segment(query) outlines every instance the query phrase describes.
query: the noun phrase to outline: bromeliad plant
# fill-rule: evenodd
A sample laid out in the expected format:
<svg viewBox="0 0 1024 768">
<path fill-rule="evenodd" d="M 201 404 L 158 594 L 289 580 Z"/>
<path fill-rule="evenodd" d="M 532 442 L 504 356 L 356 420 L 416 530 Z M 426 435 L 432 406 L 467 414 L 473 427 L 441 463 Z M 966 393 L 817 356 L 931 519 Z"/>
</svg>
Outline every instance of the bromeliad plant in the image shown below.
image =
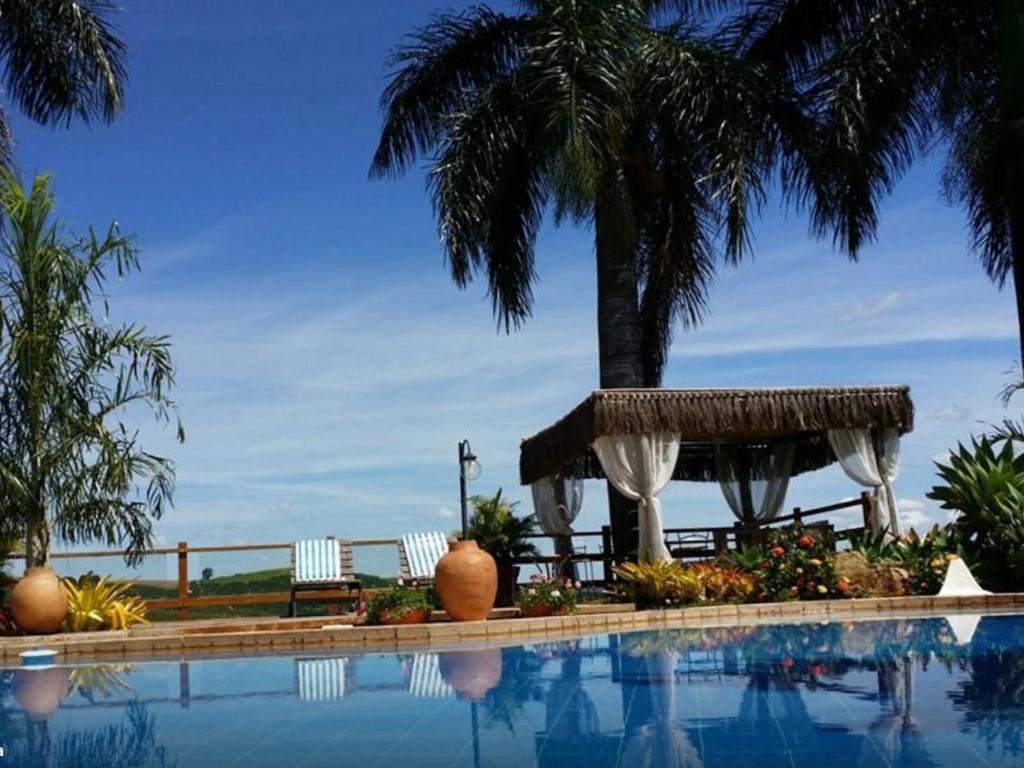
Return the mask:
<svg viewBox="0 0 1024 768">
<path fill-rule="evenodd" d="M 148 623 L 146 603 L 140 598 L 127 592 L 134 586 L 134 581 L 115 581 L 108 577 L 98 578 L 94 573 L 88 573 L 76 580 L 64 578 L 63 583 L 68 595 L 68 615 L 66 621 L 66 630 L 73 632 L 125 629 L 135 624 Z"/>
<path fill-rule="evenodd" d="M 652 561 L 650 562 L 627 562 L 614 567 L 613 571 L 636 606 L 641 609 L 674 607 L 699 601 L 702 589 L 698 575 L 688 570 L 678 562 Z"/>
<path fill-rule="evenodd" d="M 535 573 L 531 578 L 529 585 L 523 587 L 517 592 L 516 602 L 524 615 L 543 611 L 555 614 L 566 614 L 574 612 L 577 606 L 580 583 L 567 578 L 557 577 L 548 578 Z"/>
<path fill-rule="evenodd" d="M 414 616 L 428 620 L 434 605 L 433 597 L 430 590 L 419 587 L 416 581 L 408 585 L 399 583 L 396 587 L 379 591 L 370 598 L 366 607 L 366 623 L 371 625 L 399 623 Z"/>
<path fill-rule="evenodd" d="M 175 403 L 167 396 L 175 378 L 168 337 L 148 335 L 140 325 L 115 325 L 107 320 L 105 285 L 109 272 L 124 276 L 139 266 L 133 237 L 121 235 L 114 223 L 101 235 L 90 229 L 85 237 L 74 237 L 54 214 L 55 201 L 46 175 L 37 176 L 28 190 L 9 171 L 0 171 L 0 355 L 0 506 L 4 511 L 2 536 L 25 537 L 26 566 L 47 565 L 52 531 L 70 544 L 96 540 L 125 549 L 127 560 L 134 561 L 151 542 L 152 521 L 160 518 L 172 499 L 175 469 L 169 460 L 142 449 L 137 433 L 124 416 L 147 408 L 159 422 L 176 421 Z M 184 432 L 177 421 L 177 439 L 184 440 Z"/>
</svg>

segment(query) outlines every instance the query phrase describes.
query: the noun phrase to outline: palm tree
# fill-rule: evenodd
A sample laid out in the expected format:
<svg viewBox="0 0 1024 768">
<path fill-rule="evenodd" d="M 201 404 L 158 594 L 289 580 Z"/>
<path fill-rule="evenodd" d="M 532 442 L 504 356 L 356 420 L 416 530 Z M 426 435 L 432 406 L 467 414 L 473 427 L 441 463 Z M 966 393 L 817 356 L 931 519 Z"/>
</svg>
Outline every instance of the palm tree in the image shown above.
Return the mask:
<svg viewBox="0 0 1024 768">
<path fill-rule="evenodd" d="M 0 0 L 0 57 L 3 73 L 3 84 L 11 100 L 31 119 L 45 125 L 67 125 L 74 117 L 88 122 L 97 119 L 110 121 L 121 108 L 126 77 L 124 66 L 126 48 L 109 19 L 116 7 L 108 0 Z M 4 115 L 0 111 L 0 159 L 6 164 L 10 161 L 11 136 Z"/>
<path fill-rule="evenodd" d="M 151 543 L 151 520 L 161 516 L 173 493 L 174 471 L 170 461 L 144 450 L 126 418 L 148 408 L 160 422 L 175 419 L 175 406 L 166 393 L 175 380 L 168 337 L 147 335 L 140 325 L 114 325 L 96 316 L 97 310 L 107 311 L 104 284 L 108 271 L 126 274 L 137 267 L 137 254 L 131 238 L 120 235 L 113 224 L 102 237 L 90 230 L 86 238 L 70 239 L 61 221 L 53 219 L 54 200 L 46 176 L 38 176 L 27 191 L 9 171 L 0 173 L 0 214 L 5 222 L 0 237 L 0 518 L 5 533 L 20 532 L 26 539 L 26 565 L 46 565 L 52 530 L 71 544 L 98 539 L 124 548 L 130 561 Z M 179 421 L 178 438 L 184 438 Z"/>
<path fill-rule="evenodd" d="M 839 246 L 853 256 L 876 235 L 878 204 L 915 159 L 937 143 L 947 150 L 943 190 L 949 200 L 963 205 L 968 215 L 972 247 L 989 276 L 1001 287 L 1011 279 L 1016 293 L 1022 360 L 1024 356 L 1024 6 L 1018 0 L 933 2 L 918 0 L 759 0 L 738 26 L 746 56 L 792 78 L 796 86 L 807 94 L 820 128 L 815 149 L 789 178 L 791 195 L 811 203 L 813 228 L 819 235 L 831 234 Z"/>
<path fill-rule="evenodd" d="M 689 3 L 663 0 L 521 0 L 521 13 L 509 16 L 479 5 L 461 13 L 440 13 L 393 52 L 393 73 L 381 99 L 385 120 L 370 174 L 401 174 L 422 155 L 430 156 L 428 182 L 451 275 L 459 288 L 484 275 L 499 328 L 514 329 L 531 315 L 537 232 L 546 212 L 592 226 L 596 253 L 600 387 L 659 386 L 674 324 L 693 325 L 702 319 L 717 254 L 737 263 L 749 248 L 750 210 L 763 200 L 763 179 L 781 152 L 793 151 L 778 138 L 798 135 L 804 119 L 783 79 L 769 77 L 769 69 L 734 58 L 723 40 L 698 35 L 698 23 L 682 12 Z M 619 559 L 636 548 L 635 520 L 628 504 L 609 487 L 615 550 Z"/>
</svg>

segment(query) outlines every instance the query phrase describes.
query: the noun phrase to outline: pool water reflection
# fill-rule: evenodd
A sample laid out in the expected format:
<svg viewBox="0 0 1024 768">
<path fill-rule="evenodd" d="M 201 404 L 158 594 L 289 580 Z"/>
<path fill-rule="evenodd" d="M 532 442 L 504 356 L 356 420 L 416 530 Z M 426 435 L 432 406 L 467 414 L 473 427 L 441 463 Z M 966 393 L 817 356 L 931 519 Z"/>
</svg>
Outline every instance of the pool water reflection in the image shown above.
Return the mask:
<svg viewBox="0 0 1024 768">
<path fill-rule="evenodd" d="M 1 681 L 0 740 L 2 766 L 334 766 L 667 766 L 1024 766 L 1024 615 L 938 618 L 639 632 L 502 648 L 432 652 L 220 659 L 61 667 L 45 671 L 5 670 Z"/>
</svg>

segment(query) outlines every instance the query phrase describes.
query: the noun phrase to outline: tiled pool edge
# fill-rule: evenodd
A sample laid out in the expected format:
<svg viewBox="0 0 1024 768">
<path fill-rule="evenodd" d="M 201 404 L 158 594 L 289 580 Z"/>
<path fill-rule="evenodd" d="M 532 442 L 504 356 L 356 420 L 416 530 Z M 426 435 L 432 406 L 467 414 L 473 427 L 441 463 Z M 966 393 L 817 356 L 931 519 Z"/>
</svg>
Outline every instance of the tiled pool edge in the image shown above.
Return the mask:
<svg viewBox="0 0 1024 768">
<path fill-rule="evenodd" d="M 357 626 L 337 625 L 320 628 L 157 635 L 127 631 L 0 639 L 0 658 L 7 666 L 17 662 L 19 653 L 42 645 L 58 652 L 60 660 L 75 661 L 86 657 L 115 658 L 166 655 L 309 650 L 313 652 L 347 648 L 392 651 L 409 646 L 478 644 L 482 641 L 531 638 L 563 638 L 586 634 L 662 628 L 713 626 L 731 623 L 766 623 L 779 620 L 876 618 L 908 612 L 983 611 L 1024 607 L 1024 593 L 963 597 L 913 597 L 697 607 L 681 609 L 602 613 L 529 619 L 504 619 L 459 623 L 446 622 L 403 626 Z"/>
</svg>

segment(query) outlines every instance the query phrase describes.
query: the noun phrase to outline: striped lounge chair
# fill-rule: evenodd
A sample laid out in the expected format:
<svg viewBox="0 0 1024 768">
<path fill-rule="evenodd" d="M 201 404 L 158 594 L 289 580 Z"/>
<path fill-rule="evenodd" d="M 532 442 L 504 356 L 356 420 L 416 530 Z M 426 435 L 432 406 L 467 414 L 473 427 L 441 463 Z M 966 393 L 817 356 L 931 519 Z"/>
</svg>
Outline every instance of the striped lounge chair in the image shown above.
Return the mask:
<svg viewBox="0 0 1024 768">
<path fill-rule="evenodd" d="M 296 687 L 299 699 L 303 701 L 317 702 L 338 700 L 343 698 L 354 689 L 351 660 L 343 657 L 336 658 L 299 658 L 295 660 Z"/>
<path fill-rule="evenodd" d="M 314 590 L 341 589 L 356 593 L 357 599 L 361 600 L 362 595 L 361 584 L 354 573 L 351 541 L 330 537 L 325 539 L 296 541 L 292 546 L 291 551 L 292 570 L 289 609 L 289 616 L 296 616 L 296 593 L 301 590 Z"/>
<path fill-rule="evenodd" d="M 398 543 L 400 564 L 400 578 L 405 582 L 413 581 L 428 582 L 433 581 L 435 568 L 438 562 L 448 551 L 448 540 L 445 534 L 437 532 L 407 534 L 402 536 Z"/>
</svg>

